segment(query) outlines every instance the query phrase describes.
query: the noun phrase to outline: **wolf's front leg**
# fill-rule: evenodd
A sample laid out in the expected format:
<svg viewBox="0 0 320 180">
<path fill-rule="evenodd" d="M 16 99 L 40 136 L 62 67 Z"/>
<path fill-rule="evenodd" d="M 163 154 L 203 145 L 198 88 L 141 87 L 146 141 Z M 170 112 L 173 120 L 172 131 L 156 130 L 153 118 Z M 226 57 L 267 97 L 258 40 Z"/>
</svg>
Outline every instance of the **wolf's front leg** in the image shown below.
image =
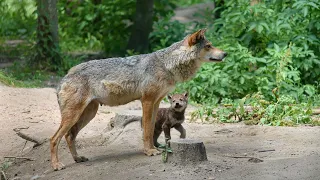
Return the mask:
<svg viewBox="0 0 320 180">
<path fill-rule="evenodd" d="M 156 112 L 155 114 L 153 113 L 158 111 L 159 103 L 157 102 L 155 102 L 150 99 L 146 98 L 143 98 L 142 100 L 143 116 L 143 122 L 142 122 L 144 133 L 143 132 L 144 140 L 143 138 L 144 144 L 144 153 L 149 156 L 157 155 L 161 153 L 156 149 L 155 150 L 153 139 L 155 125 Z"/>
</svg>

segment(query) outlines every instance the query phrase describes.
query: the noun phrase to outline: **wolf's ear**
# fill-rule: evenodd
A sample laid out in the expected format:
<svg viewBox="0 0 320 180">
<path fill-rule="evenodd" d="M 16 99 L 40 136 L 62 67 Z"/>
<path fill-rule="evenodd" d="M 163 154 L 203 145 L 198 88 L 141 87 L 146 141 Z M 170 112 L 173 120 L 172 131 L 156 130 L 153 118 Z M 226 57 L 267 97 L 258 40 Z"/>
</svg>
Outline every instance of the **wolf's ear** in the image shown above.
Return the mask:
<svg viewBox="0 0 320 180">
<path fill-rule="evenodd" d="M 170 100 L 173 98 L 171 97 L 173 96 L 169 95 L 166 97 Z"/>
<path fill-rule="evenodd" d="M 190 47 L 194 45 L 198 42 L 200 41 L 198 40 L 203 40 L 204 38 L 204 34 L 206 30 L 207 29 L 201 29 L 199 30 L 188 37 L 188 44 Z"/>
</svg>

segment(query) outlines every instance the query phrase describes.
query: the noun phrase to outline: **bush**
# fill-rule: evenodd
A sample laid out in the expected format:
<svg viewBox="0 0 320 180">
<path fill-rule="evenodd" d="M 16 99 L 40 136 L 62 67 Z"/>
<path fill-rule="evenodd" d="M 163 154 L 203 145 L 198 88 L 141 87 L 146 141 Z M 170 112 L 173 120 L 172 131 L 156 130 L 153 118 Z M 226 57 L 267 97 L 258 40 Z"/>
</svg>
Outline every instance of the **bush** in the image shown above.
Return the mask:
<svg viewBox="0 0 320 180">
<path fill-rule="evenodd" d="M 4 37 L 25 38 L 32 35 L 34 33 L 36 22 L 35 9 L 36 11 L 35 1 L 31 0 L 15 1 L 6 0 L 2 0 L 1 2 L 0 0 L 0 15 L 1 13 L 0 20 L 0 37 Z"/>
<path fill-rule="evenodd" d="M 201 25 L 209 27 L 207 37 L 215 45 L 224 50 L 229 54 L 224 63 L 204 65 L 200 71 L 192 81 L 179 85 L 179 89 L 188 89 L 192 100 L 198 103 L 214 104 L 224 98 L 234 99 L 241 98 L 249 94 L 260 91 L 266 99 L 276 101 L 272 93 L 273 89 L 278 88 L 278 96 L 283 95 L 290 95 L 297 101 L 305 101 L 312 96 L 319 92 L 320 63 L 319 59 L 320 53 L 319 49 L 320 27 L 320 3 L 315 0 L 296 0 L 292 1 L 286 0 L 281 1 L 273 0 L 262 2 L 255 5 L 251 6 L 249 1 L 243 0 L 231 0 L 224 3 L 219 19 L 214 20 L 213 27 L 211 21 L 205 21 L 208 23 Z M 216 12 L 212 10 L 212 15 Z"/>
</svg>

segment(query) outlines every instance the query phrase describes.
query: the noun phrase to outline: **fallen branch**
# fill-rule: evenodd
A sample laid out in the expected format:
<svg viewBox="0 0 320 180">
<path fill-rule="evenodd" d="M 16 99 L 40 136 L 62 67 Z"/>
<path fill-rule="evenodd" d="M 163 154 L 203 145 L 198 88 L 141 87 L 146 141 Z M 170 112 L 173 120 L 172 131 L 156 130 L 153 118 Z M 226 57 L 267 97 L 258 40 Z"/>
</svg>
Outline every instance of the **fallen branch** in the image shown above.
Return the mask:
<svg viewBox="0 0 320 180">
<path fill-rule="evenodd" d="M 18 159 L 23 159 L 31 161 L 32 161 L 36 160 L 30 157 L 25 157 L 11 156 L 6 156 L 3 158 L 7 158 Z"/>
<path fill-rule="evenodd" d="M 19 131 L 16 131 L 16 134 L 20 137 L 28 141 L 35 143 L 36 144 L 32 147 L 36 147 L 39 146 L 45 142 L 46 141 L 42 139 L 42 140 L 37 138 L 24 133 Z"/>
</svg>

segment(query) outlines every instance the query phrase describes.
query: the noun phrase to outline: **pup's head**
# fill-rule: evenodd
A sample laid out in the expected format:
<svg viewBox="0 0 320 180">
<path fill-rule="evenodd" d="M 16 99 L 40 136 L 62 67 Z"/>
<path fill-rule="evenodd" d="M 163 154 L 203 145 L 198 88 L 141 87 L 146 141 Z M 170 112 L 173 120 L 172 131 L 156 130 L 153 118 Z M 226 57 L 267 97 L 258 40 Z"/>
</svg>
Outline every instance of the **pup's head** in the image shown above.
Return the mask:
<svg viewBox="0 0 320 180">
<path fill-rule="evenodd" d="M 175 110 L 176 111 L 180 112 L 186 109 L 188 102 L 188 93 L 186 92 L 187 93 L 180 94 L 168 95 L 168 98 L 170 102 L 171 106 L 171 108 Z"/>
<path fill-rule="evenodd" d="M 195 48 L 196 52 L 197 50 L 198 58 L 201 60 L 199 61 L 208 62 L 221 62 L 227 55 L 227 53 L 213 46 L 212 43 L 205 38 L 204 34 L 206 30 L 207 29 L 201 29 L 196 32 L 188 36 L 187 37 L 184 41 L 183 45 L 186 47 L 191 48 Z"/>
</svg>

